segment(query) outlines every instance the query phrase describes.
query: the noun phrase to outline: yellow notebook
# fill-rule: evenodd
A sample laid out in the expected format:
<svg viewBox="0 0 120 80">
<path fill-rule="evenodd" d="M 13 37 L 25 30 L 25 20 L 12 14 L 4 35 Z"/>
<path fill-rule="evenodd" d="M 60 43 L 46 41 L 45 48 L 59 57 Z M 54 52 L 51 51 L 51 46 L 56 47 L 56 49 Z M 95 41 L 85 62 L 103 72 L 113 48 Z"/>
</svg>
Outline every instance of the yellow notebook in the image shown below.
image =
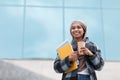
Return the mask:
<svg viewBox="0 0 120 80">
<path fill-rule="evenodd" d="M 73 51 L 71 44 L 67 41 L 65 40 L 57 49 L 58 54 L 61 60 L 62 60 L 66 57 L 70 55 Z M 73 70 L 77 69 L 77 63 L 75 62 L 73 62 L 73 64 L 69 69 L 64 72 L 66 73 L 71 72 Z"/>
</svg>

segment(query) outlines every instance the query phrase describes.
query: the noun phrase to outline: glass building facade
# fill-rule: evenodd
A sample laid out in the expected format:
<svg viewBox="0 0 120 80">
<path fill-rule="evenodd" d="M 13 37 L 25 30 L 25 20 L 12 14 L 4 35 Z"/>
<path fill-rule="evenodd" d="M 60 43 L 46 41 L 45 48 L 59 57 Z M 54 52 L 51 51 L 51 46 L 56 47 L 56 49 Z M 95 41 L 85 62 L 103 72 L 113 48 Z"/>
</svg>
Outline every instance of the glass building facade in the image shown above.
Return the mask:
<svg viewBox="0 0 120 80">
<path fill-rule="evenodd" d="M 85 22 L 87 26 L 88 30 L 87 35 L 91 41 L 95 42 L 99 47 L 102 51 L 102 55 L 105 60 L 114 61 L 118 61 L 120 60 L 119 56 L 120 56 L 119 50 L 120 50 L 119 44 L 120 38 L 119 33 L 120 35 L 120 21 L 120 15 L 119 17 L 120 11 L 120 0 L 1 0 L 0 3 L 0 58 L 3 59 L 25 59 L 38 58 L 49 59 L 47 58 L 53 59 L 55 58 L 57 54 L 56 49 L 60 43 L 67 39 L 71 42 L 71 37 L 69 29 L 70 29 L 71 22 L 75 20 L 81 20 Z"/>
</svg>

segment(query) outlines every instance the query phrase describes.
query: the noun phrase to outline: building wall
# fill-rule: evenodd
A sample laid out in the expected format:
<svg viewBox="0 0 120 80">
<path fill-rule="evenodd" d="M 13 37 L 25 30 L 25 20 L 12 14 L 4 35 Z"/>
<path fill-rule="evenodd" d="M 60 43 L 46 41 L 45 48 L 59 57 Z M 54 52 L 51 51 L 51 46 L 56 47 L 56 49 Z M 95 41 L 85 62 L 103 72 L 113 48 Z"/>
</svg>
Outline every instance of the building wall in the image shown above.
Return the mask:
<svg viewBox="0 0 120 80">
<path fill-rule="evenodd" d="M 0 58 L 14 59 L 18 59 L 39 58 L 50 58 L 54 59 L 55 58 L 57 53 L 56 49 L 59 44 L 66 39 L 70 40 L 71 42 L 71 37 L 69 31 L 70 25 L 72 21 L 77 20 L 81 20 L 85 22 L 87 26 L 88 30 L 87 36 L 101 48 L 102 52 L 102 56 L 103 56 L 105 60 L 112 60 L 116 61 L 120 60 L 119 56 L 120 56 L 119 52 L 120 48 L 119 46 L 120 36 L 119 38 L 120 30 L 120 21 L 120 15 L 119 17 L 120 11 L 120 4 L 119 6 L 120 1 L 118 0 L 1 0 L 0 3 L 0 54 Z"/>
</svg>

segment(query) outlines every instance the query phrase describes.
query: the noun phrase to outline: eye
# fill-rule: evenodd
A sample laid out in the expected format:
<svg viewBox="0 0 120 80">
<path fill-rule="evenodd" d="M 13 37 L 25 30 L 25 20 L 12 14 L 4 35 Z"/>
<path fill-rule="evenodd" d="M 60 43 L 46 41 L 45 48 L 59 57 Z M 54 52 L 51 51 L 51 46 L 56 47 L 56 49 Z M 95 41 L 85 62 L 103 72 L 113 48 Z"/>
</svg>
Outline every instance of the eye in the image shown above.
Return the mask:
<svg viewBox="0 0 120 80">
<path fill-rule="evenodd" d="M 72 29 L 75 29 L 75 26 L 72 26 Z"/>
<path fill-rule="evenodd" d="M 78 30 L 79 29 L 83 28 L 81 26 L 77 26 Z"/>
</svg>

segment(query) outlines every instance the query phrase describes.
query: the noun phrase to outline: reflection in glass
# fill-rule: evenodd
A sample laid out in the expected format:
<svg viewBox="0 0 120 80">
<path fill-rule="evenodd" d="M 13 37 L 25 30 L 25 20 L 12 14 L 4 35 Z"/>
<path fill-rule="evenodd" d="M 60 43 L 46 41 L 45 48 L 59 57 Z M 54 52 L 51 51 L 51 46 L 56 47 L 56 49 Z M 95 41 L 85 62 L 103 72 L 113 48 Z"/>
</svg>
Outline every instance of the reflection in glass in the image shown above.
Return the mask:
<svg viewBox="0 0 120 80">
<path fill-rule="evenodd" d="M 25 49 L 24 47 L 25 52 L 24 57 L 27 58 L 55 58 L 57 54 L 56 49 L 58 45 L 62 40 L 62 32 L 63 28 L 62 23 L 63 25 L 62 20 L 62 9 L 58 9 L 50 8 L 52 9 L 46 8 L 27 8 L 27 10 L 26 15 L 27 13 L 26 20 L 25 37 Z"/>
<path fill-rule="evenodd" d="M 0 7 L 0 12 L 1 10 L 0 17 L 0 39 L 1 37 L 0 42 L 0 51 L 1 55 L 0 53 L 0 58 L 21 58 L 22 56 L 22 44 L 23 36 L 22 38 L 23 32 L 23 16 L 22 18 L 23 14 L 23 8 L 9 7 Z"/>
</svg>

